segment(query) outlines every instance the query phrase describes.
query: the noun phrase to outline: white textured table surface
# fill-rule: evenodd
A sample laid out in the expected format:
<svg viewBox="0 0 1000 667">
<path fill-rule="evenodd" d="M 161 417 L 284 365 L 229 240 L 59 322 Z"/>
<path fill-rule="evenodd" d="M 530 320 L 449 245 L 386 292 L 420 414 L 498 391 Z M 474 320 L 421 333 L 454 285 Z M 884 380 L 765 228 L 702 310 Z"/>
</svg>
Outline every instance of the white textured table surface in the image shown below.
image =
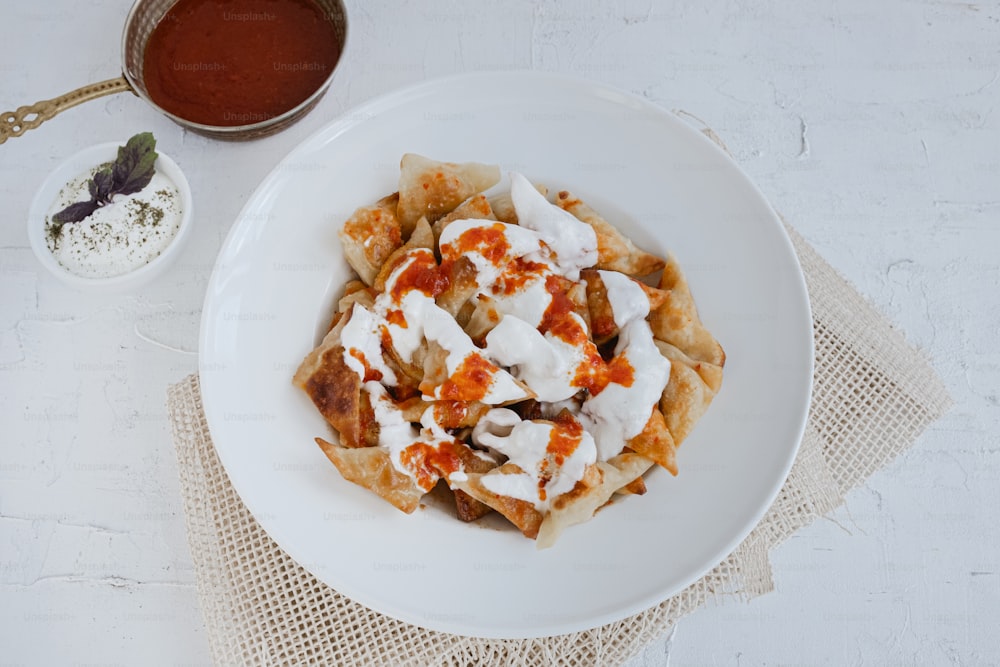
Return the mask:
<svg viewBox="0 0 1000 667">
<path fill-rule="evenodd" d="M 1000 352 L 1000 113 L 1000 3 L 842 0 L 836 3 L 762 2 L 408 2 L 350 0 L 351 42 L 330 92 L 306 120 L 277 136 L 246 144 L 220 144 L 183 131 L 128 94 L 87 103 L 0 147 L 0 657 L 2 664 L 207 664 L 209 659 L 184 530 L 174 455 L 164 406 L 166 386 L 196 370 L 199 314 L 213 259 L 245 199 L 283 154 L 323 124 L 371 97 L 421 79 L 462 71 L 525 68 L 558 71 L 605 81 L 672 109 L 686 109 L 713 127 L 777 209 L 917 345 L 928 352 L 957 405 L 898 460 L 848 497 L 846 508 L 802 531 L 774 552 L 777 591 L 750 603 L 728 602 L 682 620 L 673 636 L 648 648 L 632 665 L 927 664 L 1000 664 L 1000 521 Z M 93 143 L 121 140 L 147 129 L 182 167 L 195 190 L 196 230 L 177 266 L 153 285 L 127 296 L 93 296 L 70 292 L 45 273 L 28 248 L 25 220 L 31 197 L 49 171 L 67 155 Z M 129 0 L 49 1 L 32 5 L 5 0 L 0 7 L 0 108 L 10 109 L 118 74 L 120 35 Z"/>
</svg>

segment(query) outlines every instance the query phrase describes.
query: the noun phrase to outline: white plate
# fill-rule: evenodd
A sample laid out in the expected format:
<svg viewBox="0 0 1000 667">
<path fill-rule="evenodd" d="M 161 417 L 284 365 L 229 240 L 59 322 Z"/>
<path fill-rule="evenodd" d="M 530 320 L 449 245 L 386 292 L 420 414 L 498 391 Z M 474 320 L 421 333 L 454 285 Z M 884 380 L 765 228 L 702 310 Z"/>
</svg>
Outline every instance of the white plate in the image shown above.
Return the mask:
<svg viewBox="0 0 1000 667">
<path fill-rule="evenodd" d="M 220 253 L 203 310 L 200 367 L 204 405 L 217 451 L 237 491 L 260 524 L 296 561 L 339 592 L 382 613 L 431 629 L 487 637 L 534 637 L 576 631 L 624 618 L 666 599 L 718 564 L 748 534 L 775 497 L 793 461 L 805 423 L 812 378 L 812 328 L 807 292 L 792 246 L 774 212 L 736 165 L 710 141 L 661 108 L 600 84 L 542 74 L 493 73 L 431 81 L 375 100 L 324 128 L 290 153 L 251 197 Z M 553 187 L 571 189 L 649 250 L 675 253 L 687 275 L 705 323 L 723 344 L 728 356 L 722 392 L 680 450 L 678 478 L 657 469 L 647 477 L 648 494 L 614 502 L 590 522 L 569 529 L 552 549 L 539 551 L 513 528 L 462 524 L 434 505 L 407 516 L 367 491 L 343 480 L 312 440 L 330 431 L 305 394 L 289 383 L 296 366 L 317 341 L 348 273 L 335 232 L 353 210 L 395 190 L 400 155 L 413 151 L 443 160 L 493 162 Z"/>
</svg>

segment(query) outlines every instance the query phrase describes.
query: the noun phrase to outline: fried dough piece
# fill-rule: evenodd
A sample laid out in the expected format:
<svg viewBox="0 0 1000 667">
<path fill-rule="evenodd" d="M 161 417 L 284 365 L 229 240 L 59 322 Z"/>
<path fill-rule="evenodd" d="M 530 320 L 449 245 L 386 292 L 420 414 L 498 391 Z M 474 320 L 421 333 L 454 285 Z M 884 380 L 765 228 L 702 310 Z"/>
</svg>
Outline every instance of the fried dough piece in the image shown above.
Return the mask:
<svg viewBox="0 0 1000 667">
<path fill-rule="evenodd" d="M 374 302 L 374 295 L 362 280 L 349 280 L 345 285 L 343 294 L 339 300 L 337 310 L 333 314 L 328 327 L 328 331 L 333 329 L 337 324 L 345 313 L 350 310 L 351 306 L 356 302 L 362 303 L 366 308 L 371 309 Z"/>
<path fill-rule="evenodd" d="M 336 326 L 326 335 L 321 343 L 304 358 L 293 378 L 293 383 L 305 391 L 323 416 L 338 432 L 345 447 L 361 447 L 363 440 L 361 410 L 361 379 L 356 372 L 346 365 L 340 335 L 351 315 L 342 316 Z"/>
<path fill-rule="evenodd" d="M 338 234 L 342 244 L 345 257 L 350 265 L 367 286 L 371 286 L 379 269 L 385 261 L 403 242 L 401 227 L 397 215 L 398 194 L 393 194 L 378 201 L 374 205 L 357 209 L 345 223 Z"/>
<path fill-rule="evenodd" d="M 676 446 L 664 416 L 658 407 L 654 405 L 649 419 L 643 430 L 636 436 L 627 441 L 627 446 L 636 453 L 646 457 L 667 470 L 675 477 L 678 473 L 676 462 Z"/>
<path fill-rule="evenodd" d="M 437 305 L 455 317 L 477 292 L 478 288 L 476 279 L 477 275 L 477 270 L 474 264 L 464 255 L 453 261 L 447 261 L 441 265 L 441 271 L 447 278 L 447 287 L 435 298 Z"/>
<path fill-rule="evenodd" d="M 476 309 L 475 303 L 471 300 L 464 303 L 457 314 L 455 315 L 455 319 L 464 330 L 467 327 L 470 320 Z"/>
<path fill-rule="evenodd" d="M 619 334 L 619 330 L 614 318 L 613 308 L 608 298 L 607 290 L 598 270 L 594 269 L 583 269 L 581 273 L 581 279 L 585 282 L 587 311 L 589 315 L 592 338 L 596 345 L 603 345 Z M 651 313 L 662 306 L 670 295 L 667 291 L 648 286 L 640 281 L 633 279 L 634 284 L 639 285 L 648 299 Z"/>
<path fill-rule="evenodd" d="M 448 352 L 435 341 L 426 341 L 426 351 L 424 358 L 422 380 L 418 386 L 423 396 L 432 397 L 436 388 L 448 380 L 448 371 L 446 363 Z"/>
<path fill-rule="evenodd" d="M 510 224 L 518 224 L 518 217 L 509 191 L 507 191 L 493 196 L 489 198 L 489 202 L 497 220 Z M 539 184 L 533 184 L 538 192 L 544 196 L 547 196 L 548 190 L 546 186 Z"/>
<path fill-rule="evenodd" d="M 317 437 L 316 442 L 345 479 L 374 492 L 405 513 L 413 513 L 425 493 L 410 476 L 396 470 L 387 451 L 377 447 L 367 447 L 350 449 Z"/>
<path fill-rule="evenodd" d="M 537 548 L 542 549 L 552 546 L 565 528 L 587 520 L 617 492 L 633 490 L 643 493 L 645 486 L 640 477 L 654 464 L 652 460 L 633 452 L 625 452 L 605 462 L 599 462 L 591 466 L 584 478 L 570 491 L 555 498 L 548 512 L 542 515 L 531 503 L 522 500 L 493 493 L 482 484 L 483 475 L 470 474 L 465 482 L 452 483 L 453 488 L 457 488 L 502 514 L 528 538 L 537 538 Z M 488 475 L 507 474 L 521 474 L 521 469 L 511 463 L 490 471 Z"/>
<path fill-rule="evenodd" d="M 419 394 L 419 385 L 423 378 L 424 357 L 427 350 L 426 344 L 421 344 L 413 352 L 409 360 L 404 359 L 393 346 L 383 346 L 383 359 L 395 373 L 398 386 L 391 389 L 396 393 L 402 393 L 406 396 L 393 395 L 398 400 L 404 400 L 410 396 Z"/>
<path fill-rule="evenodd" d="M 475 521 L 491 512 L 493 508 L 456 487 L 453 491 L 455 501 L 456 511 L 461 520 L 467 522 Z M 473 453 L 471 457 L 467 456 L 462 459 L 463 467 L 466 473 L 484 474 L 497 467 L 496 463 Z"/>
<path fill-rule="evenodd" d="M 359 440 L 358 447 L 371 447 L 379 445 L 380 427 L 377 421 L 372 403 L 370 394 L 362 388 L 360 395 L 359 410 L 358 414 L 359 420 Z M 340 443 L 346 446 L 346 443 Z"/>
<path fill-rule="evenodd" d="M 586 283 L 586 294 L 592 338 L 596 345 L 603 345 L 619 334 L 619 329 L 614 319 L 612 307 L 607 295 L 607 291 L 598 271 L 594 269 L 585 269 L 580 272 L 581 279 Z"/>
<path fill-rule="evenodd" d="M 650 313 L 649 321 L 654 337 L 677 348 L 693 360 L 707 363 L 722 368 L 725 362 L 725 353 L 720 344 L 704 326 L 701 321 L 687 282 L 679 265 L 673 256 L 669 255 L 661 278 L 659 288 L 668 292 L 664 302 Z M 714 391 L 719 390 L 716 384 Z"/>
<path fill-rule="evenodd" d="M 650 306 L 650 313 L 661 307 L 669 297 L 669 292 L 660 288 L 652 287 L 634 278 L 633 281 L 641 287 L 649 302 Z"/>
<path fill-rule="evenodd" d="M 360 280 L 351 280 L 345 287 L 344 295 L 338 301 L 338 313 L 345 313 L 350 310 L 353 305 L 357 303 L 369 310 L 374 310 L 374 301 L 376 294 L 372 288 L 368 287 Z"/>
<path fill-rule="evenodd" d="M 651 460 L 638 454 L 626 452 L 610 459 L 606 462 L 599 462 L 595 464 L 601 472 L 601 478 L 598 484 L 588 487 L 579 484 L 573 490 L 554 499 L 548 513 L 540 524 L 537 536 L 537 548 L 542 549 L 552 546 L 561 534 L 567 527 L 589 520 L 598 509 L 607 503 L 613 494 L 642 476 L 654 464 Z"/>
<path fill-rule="evenodd" d="M 454 489 L 453 494 L 457 517 L 464 522 L 473 522 L 492 512 L 493 508 L 477 500 L 460 489 Z"/>
<path fill-rule="evenodd" d="M 587 289 L 585 285 L 577 283 L 562 276 L 552 275 L 547 278 L 545 283 L 546 289 L 553 297 L 561 301 L 565 299 L 567 308 L 578 315 L 583 320 L 588 332 L 591 324 L 591 315 L 588 305 Z"/>
<path fill-rule="evenodd" d="M 584 321 L 587 331 L 591 331 L 591 326 L 590 311 L 588 305 L 586 286 L 580 283 L 576 283 L 566 280 L 567 288 L 565 292 L 566 296 L 572 304 L 574 312 Z"/>
<path fill-rule="evenodd" d="M 723 348 L 701 322 L 687 282 L 675 258 L 669 255 L 660 282 L 660 289 L 666 292 L 666 297 L 661 305 L 650 313 L 649 320 L 655 343 L 662 355 L 671 361 L 670 379 L 660 399 L 659 406 L 675 445 L 679 446 L 705 412 L 721 387 L 725 354 Z"/>
<path fill-rule="evenodd" d="M 708 362 L 698 361 L 687 356 L 678 348 L 659 340 L 653 340 L 661 354 L 672 362 L 669 381 L 661 396 L 659 406 L 675 445 L 679 446 L 690 433 L 697 422 L 707 410 L 721 385 L 722 377 L 722 368 Z"/>
<path fill-rule="evenodd" d="M 593 228 L 597 236 L 598 246 L 598 259 L 597 268 L 615 270 L 631 276 L 646 276 L 664 267 L 663 259 L 637 248 L 632 241 L 590 207 L 567 191 L 560 191 L 556 197 L 556 204 Z"/>
<path fill-rule="evenodd" d="M 440 162 L 415 154 L 404 154 L 400 162 L 399 198 L 397 213 L 401 226 L 403 238 L 407 238 L 417 220 L 423 215 L 433 222 L 459 206 L 466 199 L 495 185 L 500 179 L 499 166 L 476 163 L 460 163 Z"/>
<path fill-rule="evenodd" d="M 616 494 L 627 495 L 643 495 L 648 491 L 644 481 L 643 477 L 637 477 L 636 479 L 616 491 Z"/>
<path fill-rule="evenodd" d="M 414 351 L 412 359 L 408 361 L 404 360 L 393 346 L 386 346 L 382 348 L 383 360 L 395 375 L 398 384 L 393 387 L 387 387 L 395 400 L 404 401 L 419 394 L 419 384 L 422 379 L 423 355 L 426 349 L 426 345 L 422 345 Z"/>
<path fill-rule="evenodd" d="M 443 428 L 448 429 L 464 428 L 473 426 L 491 409 L 490 405 L 477 401 L 459 401 L 443 400 L 429 401 L 420 396 L 415 396 L 399 403 L 398 407 L 402 412 L 405 420 L 412 423 L 419 423 L 426 410 L 433 409 L 436 423 Z"/>
<path fill-rule="evenodd" d="M 469 337 L 477 344 L 481 344 L 487 335 L 501 320 L 502 316 L 497 308 L 497 301 L 487 295 L 479 295 L 475 300 L 475 306 L 467 322 L 463 328 Z"/>
<path fill-rule="evenodd" d="M 533 398 L 514 405 L 511 409 L 515 411 L 523 421 L 538 420 L 546 419 L 542 404 Z"/>
<path fill-rule="evenodd" d="M 478 501 L 499 512 L 518 528 L 525 536 L 533 539 L 537 536 L 544 517 L 531 503 L 518 499 L 497 494 L 487 489 L 482 483 L 483 474 L 469 473 L 466 481 L 455 481 L 451 483 L 452 488 L 462 491 Z M 487 473 L 491 475 L 502 474 L 519 474 L 523 472 L 518 466 L 508 463 Z"/>
<path fill-rule="evenodd" d="M 434 250 L 434 239 L 432 229 L 426 218 L 421 217 L 416 223 L 406 243 L 394 250 L 386 259 L 377 272 L 372 284 L 376 291 L 381 292 L 385 290 L 385 282 L 396 268 L 401 264 L 411 251 L 419 249 Z"/>
<path fill-rule="evenodd" d="M 485 195 L 480 193 L 473 196 L 463 202 L 456 208 L 433 224 L 434 241 L 436 246 L 444 229 L 452 222 L 456 220 L 471 219 L 497 220 Z"/>
<path fill-rule="evenodd" d="M 511 383 L 523 394 L 519 397 L 497 405 L 501 405 L 535 397 L 534 393 L 528 386 L 488 359 L 477 348 L 467 354 L 454 370 L 449 370 L 446 361 L 451 354 L 435 341 L 427 341 L 427 354 L 424 359 L 424 377 L 418 388 L 424 397 L 437 397 L 446 400 L 470 402 L 479 400 L 494 382 Z"/>
</svg>

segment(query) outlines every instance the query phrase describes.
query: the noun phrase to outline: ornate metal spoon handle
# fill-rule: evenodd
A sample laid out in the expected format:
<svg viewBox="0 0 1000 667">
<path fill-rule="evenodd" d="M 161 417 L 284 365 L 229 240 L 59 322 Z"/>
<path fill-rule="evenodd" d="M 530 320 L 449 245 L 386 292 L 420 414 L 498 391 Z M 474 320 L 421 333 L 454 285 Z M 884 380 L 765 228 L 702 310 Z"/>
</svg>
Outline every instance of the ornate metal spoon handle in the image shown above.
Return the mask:
<svg viewBox="0 0 1000 667">
<path fill-rule="evenodd" d="M 0 113 L 0 145 L 9 138 L 19 136 L 26 131 L 37 127 L 43 122 L 52 118 L 60 112 L 84 102 L 104 96 L 132 90 L 127 80 L 122 76 L 104 81 L 79 88 L 56 98 L 40 101 L 28 106 L 22 106 L 11 112 Z"/>
</svg>

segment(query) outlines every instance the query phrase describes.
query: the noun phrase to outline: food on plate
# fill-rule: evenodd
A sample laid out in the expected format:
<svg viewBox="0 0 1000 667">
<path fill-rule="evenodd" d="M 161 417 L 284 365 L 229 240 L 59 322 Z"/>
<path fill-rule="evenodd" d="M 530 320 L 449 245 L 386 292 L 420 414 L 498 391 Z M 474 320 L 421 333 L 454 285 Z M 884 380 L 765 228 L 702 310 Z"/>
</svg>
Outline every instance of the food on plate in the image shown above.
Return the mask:
<svg viewBox="0 0 1000 667">
<path fill-rule="evenodd" d="M 402 157 L 398 191 L 354 212 L 340 231 L 345 257 L 360 279 L 347 282 L 324 340 L 306 356 L 294 377 L 339 437 L 315 440 L 344 478 L 372 491 L 406 513 L 416 510 L 422 497 L 437 486 L 454 496 L 457 517 L 468 522 L 496 510 L 541 547 L 551 546 L 566 527 L 588 520 L 616 494 L 642 494 L 647 490 L 642 476 L 656 464 L 677 475 L 676 451 L 720 390 L 725 354 L 701 321 L 677 260 L 646 253 L 583 201 L 566 191 L 547 199 L 548 190 L 511 171 L 508 190 L 488 193 L 502 180 L 499 167 L 470 163 L 445 163 L 410 154 Z"/>
</svg>

